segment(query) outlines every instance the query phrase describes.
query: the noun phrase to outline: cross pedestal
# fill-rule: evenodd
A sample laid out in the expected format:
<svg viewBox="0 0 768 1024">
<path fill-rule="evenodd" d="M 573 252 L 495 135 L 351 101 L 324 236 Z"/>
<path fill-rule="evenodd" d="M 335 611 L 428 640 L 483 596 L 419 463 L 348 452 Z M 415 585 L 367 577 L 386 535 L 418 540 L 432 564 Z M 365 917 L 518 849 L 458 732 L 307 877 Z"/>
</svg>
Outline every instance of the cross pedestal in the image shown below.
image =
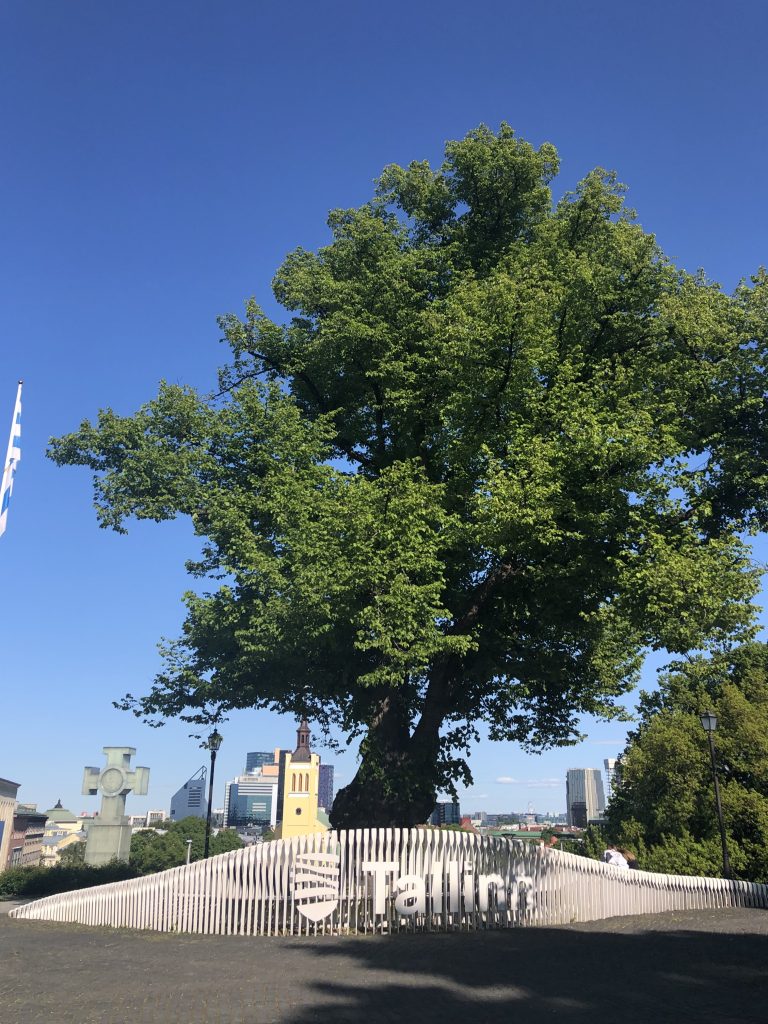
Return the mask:
<svg viewBox="0 0 768 1024">
<path fill-rule="evenodd" d="M 113 859 L 127 861 L 130 854 L 131 828 L 125 813 L 125 801 L 129 791 L 139 796 L 148 793 L 149 767 L 130 768 L 130 759 L 136 752 L 135 748 L 106 746 L 102 749 L 108 760 L 104 768 L 86 767 L 84 771 L 82 793 L 95 796 L 101 791 L 102 799 L 99 815 L 89 825 L 85 854 L 85 862 L 91 864 L 103 864 Z"/>
</svg>

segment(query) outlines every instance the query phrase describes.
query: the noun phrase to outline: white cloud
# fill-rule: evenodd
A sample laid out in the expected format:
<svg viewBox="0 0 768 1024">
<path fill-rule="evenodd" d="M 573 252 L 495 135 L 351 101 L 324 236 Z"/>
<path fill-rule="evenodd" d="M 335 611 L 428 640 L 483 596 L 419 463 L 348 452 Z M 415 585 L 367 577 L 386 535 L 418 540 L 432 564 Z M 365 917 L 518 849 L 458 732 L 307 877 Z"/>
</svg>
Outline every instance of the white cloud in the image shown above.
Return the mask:
<svg viewBox="0 0 768 1024">
<path fill-rule="evenodd" d="M 515 784 L 519 781 L 512 777 L 506 776 L 496 777 L 495 782 L 501 784 Z"/>
</svg>

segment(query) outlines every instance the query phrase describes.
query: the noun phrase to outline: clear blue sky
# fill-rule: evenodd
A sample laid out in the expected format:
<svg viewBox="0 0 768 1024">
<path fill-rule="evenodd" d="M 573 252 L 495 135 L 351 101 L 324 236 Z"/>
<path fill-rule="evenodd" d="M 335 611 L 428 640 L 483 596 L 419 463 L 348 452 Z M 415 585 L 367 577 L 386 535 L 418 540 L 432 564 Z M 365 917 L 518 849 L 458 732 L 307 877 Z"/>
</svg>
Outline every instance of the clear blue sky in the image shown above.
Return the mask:
<svg viewBox="0 0 768 1024">
<path fill-rule="evenodd" d="M 131 807 L 167 807 L 171 793 L 205 760 L 181 724 L 154 731 L 111 707 L 112 699 L 147 688 L 158 665 L 157 639 L 178 633 L 185 560 L 196 548 L 188 526 L 142 524 L 123 537 L 97 530 L 86 471 L 60 470 L 43 457 L 47 441 L 107 405 L 127 414 L 154 394 L 161 377 L 209 389 L 223 354 L 215 318 L 254 294 L 274 313 L 269 280 L 288 249 L 324 243 L 327 210 L 367 200 L 373 179 L 387 162 L 441 158 L 443 143 L 479 124 L 508 121 L 531 142 L 553 141 L 563 158 L 557 189 L 566 190 L 596 164 L 617 169 L 644 226 L 688 270 L 701 266 L 728 288 L 766 261 L 766 59 L 768 8 L 756 1 L 729 5 L 580 3 L 460 2 L 201 2 L 6 0 L 0 11 L 1 182 L 0 264 L 0 440 L 4 447 L 17 378 L 24 377 L 23 453 L 7 533 L 1 539 L 0 775 L 22 783 L 20 798 L 48 807 L 60 796 L 73 811 L 97 806 L 80 792 L 83 765 L 100 763 L 103 744 L 132 744 L 151 771 L 150 796 Z M 582 746 L 529 759 L 510 745 L 483 744 L 472 760 L 477 785 L 462 800 L 464 808 L 563 810 L 565 769 L 597 765 L 623 747 L 624 726 L 587 724 L 589 739 Z M 225 726 L 218 781 L 240 771 L 246 751 L 291 743 L 295 724 L 263 713 L 241 712 Z M 342 784 L 354 774 L 354 756 L 336 760 Z"/>
</svg>

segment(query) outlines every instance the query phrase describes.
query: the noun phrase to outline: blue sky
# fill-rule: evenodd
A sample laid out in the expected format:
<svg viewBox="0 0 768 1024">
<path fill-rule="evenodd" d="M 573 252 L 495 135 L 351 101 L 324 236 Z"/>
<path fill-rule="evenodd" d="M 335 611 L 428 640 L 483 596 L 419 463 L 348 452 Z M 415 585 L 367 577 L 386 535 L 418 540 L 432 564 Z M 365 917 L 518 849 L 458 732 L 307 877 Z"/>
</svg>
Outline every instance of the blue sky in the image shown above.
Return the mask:
<svg viewBox="0 0 768 1024">
<path fill-rule="evenodd" d="M 630 188 L 629 201 L 668 253 L 689 270 L 702 266 L 728 289 L 764 261 L 768 227 L 764 55 L 768 10 L 761 3 L 620 5 L 601 3 L 443 2 L 195 2 L 134 0 L 133 4 L 8 0 L 0 11 L 0 79 L 2 150 L 0 165 L 0 431 L 9 427 L 16 379 L 24 377 L 23 451 L 7 533 L 0 539 L 2 675 L 0 679 L 0 775 L 22 783 L 20 797 L 48 808 L 60 796 L 72 810 L 94 809 L 97 801 L 79 794 L 84 764 L 100 764 L 103 744 L 132 744 L 151 771 L 150 793 L 130 808 L 167 807 L 171 794 L 205 759 L 181 724 L 153 731 L 110 704 L 127 691 L 144 692 L 158 666 L 156 640 L 179 631 L 185 560 L 196 548 L 189 526 L 140 524 L 124 538 L 96 528 L 87 472 L 57 468 L 43 456 L 49 436 L 67 432 L 105 405 L 127 414 L 153 395 L 161 378 L 209 389 L 224 355 L 215 318 L 253 294 L 275 315 L 269 280 L 288 250 L 325 242 L 327 210 L 364 202 L 385 163 L 441 158 L 443 144 L 482 122 L 496 126 L 503 118 L 533 143 L 552 141 L 563 159 L 557 189 L 566 190 L 596 164 L 616 169 Z M 477 783 L 462 799 L 464 808 L 563 810 L 565 769 L 598 765 L 622 748 L 625 726 L 586 723 L 589 739 L 579 747 L 527 758 L 512 745 L 482 743 L 471 760 Z M 241 712 L 226 724 L 217 773 L 220 784 L 241 769 L 246 751 L 291 743 L 295 723 L 260 712 Z M 354 755 L 334 759 L 342 784 L 355 773 Z"/>
</svg>

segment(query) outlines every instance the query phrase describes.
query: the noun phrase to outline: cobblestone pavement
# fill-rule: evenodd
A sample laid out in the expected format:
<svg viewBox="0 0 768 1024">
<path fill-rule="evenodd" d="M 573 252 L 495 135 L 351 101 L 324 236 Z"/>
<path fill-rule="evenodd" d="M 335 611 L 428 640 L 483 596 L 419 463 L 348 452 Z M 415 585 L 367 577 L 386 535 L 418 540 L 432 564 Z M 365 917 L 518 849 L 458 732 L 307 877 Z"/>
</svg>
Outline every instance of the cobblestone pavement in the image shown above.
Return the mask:
<svg viewBox="0 0 768 1024">
<path fill-rule="evenodd" d="M 515 1024 L 553 1020 L 563 1024 L 761 1024 L 768 1022 L 768 913 L 753 909 L 622 918 L 568 927 L 468 933 L 342 938 L 290 939 L 172 935 L 15 920 L 0 915 L 0 1021 L 5 1024 L 315 1024 L 380 1024 L 384 1022 Z"/>
</svg>

